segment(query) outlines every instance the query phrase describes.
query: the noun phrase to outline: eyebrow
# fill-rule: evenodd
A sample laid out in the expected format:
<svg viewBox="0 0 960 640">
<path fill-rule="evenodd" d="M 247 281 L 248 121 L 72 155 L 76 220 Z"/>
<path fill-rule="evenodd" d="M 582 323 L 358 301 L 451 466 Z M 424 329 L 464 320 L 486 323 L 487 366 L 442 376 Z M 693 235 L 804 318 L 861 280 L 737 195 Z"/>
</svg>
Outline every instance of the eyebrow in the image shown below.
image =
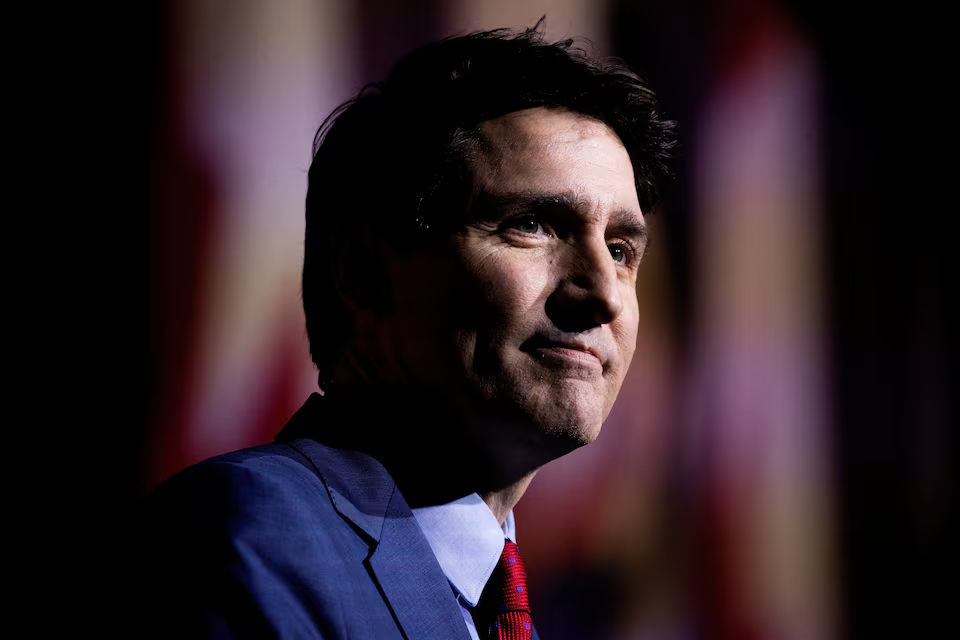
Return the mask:
<svg viewBox="0 0 960 640">
<path fill-rule="evenodd" d="M 586 208 L 584 201 L 568 193 L 556 193 L 529 191 L 518 191 L 500 194 L 493 194 L 486 192 L 478 194 L 475 204 L 476 210 L 481 216 L 486 212 L 512 213 L 524 210 L 535 212 L 539 210 L 561 210 L 577 214 Z M 649 238 L 647 224 L 638 219 L 638 215 L 634 210 L 618 207 L 611 211 L 607 227 L 613 234 L 626 236 L 641 242 L 647 242 Z"/>
</svg>

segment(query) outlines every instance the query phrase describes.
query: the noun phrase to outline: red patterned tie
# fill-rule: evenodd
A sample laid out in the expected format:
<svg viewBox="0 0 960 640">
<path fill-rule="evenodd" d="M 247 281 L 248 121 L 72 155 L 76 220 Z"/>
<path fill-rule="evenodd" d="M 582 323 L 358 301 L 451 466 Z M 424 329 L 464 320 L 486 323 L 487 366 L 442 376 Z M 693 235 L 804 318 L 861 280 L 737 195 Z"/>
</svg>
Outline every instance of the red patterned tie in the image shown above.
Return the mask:
<svg viewBox="0 0 960 640">
<path fill-rule="evenodd" d="M 488 638 L 499 640 L 530 640 L 532 632 L 532 623 L 528 598 L 525 566 L 515 543 L 507 540 L 498 564 L 482 596 L 480 606 L 489 613 L 487 619 L 494 618 L 489 628 Z"/>
</svg>

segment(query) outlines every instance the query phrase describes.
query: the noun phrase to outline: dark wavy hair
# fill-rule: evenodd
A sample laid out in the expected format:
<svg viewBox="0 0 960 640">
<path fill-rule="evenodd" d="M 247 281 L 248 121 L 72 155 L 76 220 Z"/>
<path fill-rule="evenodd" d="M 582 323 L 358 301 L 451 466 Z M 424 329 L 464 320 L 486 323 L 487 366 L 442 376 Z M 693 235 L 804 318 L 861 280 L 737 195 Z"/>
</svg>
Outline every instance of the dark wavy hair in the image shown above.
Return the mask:
<svg viewBox="0 0 960 640">
<path fill-rule="evenodd" d="M 417 235 L 450 228 L 462 212 L 471 181 L 466 165 L 472 146 L 479 141 L 478 124 L 515 111 L 536 107 L 563 108 L 598 119 L 612 128 L 625 146 L 633 166 L 641 210 L 649 213 L 658 201 L 662 182 L 669 174 L 667 163 L 675 148 L 674 122 L 660 118 L 654 94 L 638 74 L 617 59 L 593 57 L 569 39 L 547 43 L 541 29 L 543 18 L 534 27 L 518 31 L 501 29 L 447 38 L 420 48 L 400 60 L 384 81 L 369 84 L 328 116 L 316 134 L 308 182 L 302 294 L 310 349 L 323 388 L 350 337 L 353 313 L 339 296 L 334 281 L 344 240 L 372 230 L 415 244 Z"/>
</svg>

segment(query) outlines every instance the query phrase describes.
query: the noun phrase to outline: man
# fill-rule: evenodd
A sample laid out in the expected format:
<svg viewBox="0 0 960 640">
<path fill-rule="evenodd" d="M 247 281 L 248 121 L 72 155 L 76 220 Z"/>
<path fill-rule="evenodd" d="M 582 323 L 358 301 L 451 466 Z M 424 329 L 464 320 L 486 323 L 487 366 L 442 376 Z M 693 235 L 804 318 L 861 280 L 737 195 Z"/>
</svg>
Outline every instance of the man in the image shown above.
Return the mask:
<svg viewBox="0 0 960 640">
<path fill-rule="evenodd" d="M 323 395 L 313 394 L 272 443 L 214 458 L 168 479 L 144 504 L 138 563 L 147 629 L 179 637 L 430 638 L 535 638 L 512 512 L 540 466 L 596 439 L 633 357 L 639 310 L 634 286 L 648 237 L 644 217 L 655 203 L 671 146 L 672 123 L 659 119 L 651 90 L 620 63 L 593 60 L 566 42 L 546 43 L 537 27 L 518 33 L 502 30 L 443 40 L 415 51 L 399 62 L 384 82 L 369 86 L 331 115 L 317 133 L 307 195 L 303 298 L 310 344 Z"/>
</svg>

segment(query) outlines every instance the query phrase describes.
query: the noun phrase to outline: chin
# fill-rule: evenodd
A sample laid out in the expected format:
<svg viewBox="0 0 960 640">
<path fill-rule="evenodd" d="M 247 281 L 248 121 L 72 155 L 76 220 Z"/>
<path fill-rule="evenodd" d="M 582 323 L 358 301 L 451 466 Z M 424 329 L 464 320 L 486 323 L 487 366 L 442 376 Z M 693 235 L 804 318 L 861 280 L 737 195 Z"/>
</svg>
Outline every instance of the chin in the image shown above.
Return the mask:
<svg viewBox="0 0 960 640">
<path fill-rule="evenodd" d="M 593 443 L 599 435 L 601 428 L 601 424 L 592 421 L 582 423 L 573 428 L 568 436 L 573 439 L 581 446 Z"/>
<path fill-rule="evenodd" d="M 598 437 L 601 431 L 602 423 L 585 425 L 581 430 L 581 438 L 584 444 L 589 444 L 595 441 Z"/>
<path fill-rule="evenodd" d="M 564 450 L 565 453 L 594 442 L 600 433 L 602 422 L 595 412 L 585 411 L 568 411 L 561 414 L 552 413 L 534 420 L 538 431 L 549 436 L 551 440 L 556 440 L 555 445 Z"/>
<path fill-rule="evenodd" d="M 541 449 L 546 457 L 557 457 L 595 441 L 598 436 L 607 411 L 605 396 L 591 384 L 585 385 L 579 380 L 540 380 L 538 384 L 531 384 L 529 379 L 522 381 L 508 379 L 489 386 L 480 394 L 485 410 L 492 409 L 498 423 L 513 425 L 503 433 L 508 439 L 519 438 L 525 449 Z"/>
</svg>

